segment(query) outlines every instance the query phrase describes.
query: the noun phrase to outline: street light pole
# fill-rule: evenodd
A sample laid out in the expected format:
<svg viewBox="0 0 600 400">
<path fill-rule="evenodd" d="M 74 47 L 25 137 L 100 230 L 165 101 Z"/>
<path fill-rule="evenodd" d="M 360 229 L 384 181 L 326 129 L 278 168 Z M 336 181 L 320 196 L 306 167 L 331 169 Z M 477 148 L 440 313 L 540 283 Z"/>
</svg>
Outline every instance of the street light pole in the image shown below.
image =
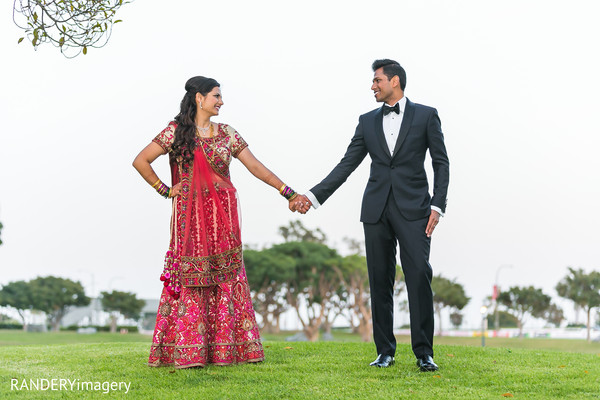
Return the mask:
<svg viewBox="0 0 600 400">
<path fill-rule="evenodd" d="M 499 329 L 499 319 L 498 302 L 497 298 L 500 293 L 500 288 L 498 284 L 499 273 L 502 268 L 512 268 L 512 265 L 505 264 L 499 266 L 496 271 L 495 282 L 493 289 L 493 293 L 492 297 L 494 308 L 494 330 L 497 332 Z"/>
<path fill-rule="evenodd" d="M 484 305 L 480 308 L 480 312 L 482 316 L 481 327 L 481 343 L 482 347 L 485 347 L 485 336 L 487 329 L 487 312 L 488 308 Z"/>
</svg>

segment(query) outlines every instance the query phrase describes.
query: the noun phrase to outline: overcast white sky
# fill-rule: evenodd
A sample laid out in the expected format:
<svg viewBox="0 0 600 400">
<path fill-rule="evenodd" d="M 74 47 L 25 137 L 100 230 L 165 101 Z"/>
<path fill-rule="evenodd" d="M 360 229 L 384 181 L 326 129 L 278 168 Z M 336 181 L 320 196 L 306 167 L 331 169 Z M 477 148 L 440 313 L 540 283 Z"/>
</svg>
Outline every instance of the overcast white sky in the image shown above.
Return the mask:
<svg viewBox="0 0 600 400">
<path fill-rule="evenodd" d="M 255 155 L 297 191 L 305 191 L 320 181 L 342 157 L 360 115 L 378 106 L 370 90 L 373 59 L 390 58 L 400 61 L 408 73 L 407 98 L 438 108 L 450 158 L 451 174 L 447 213 L 433 236 L 431 260 L 435 274 L 457 279 L 473 299 L 466 312 L 467 326 L 477 326 L 481 300 L 490 294 L 500 265 L 510 265 L 498 274 L 500 286 L 535 285 L 555 297 L 554 285 L 567 273 L 566 266 L 600 270 L 599 158 L 600 134 L 597 121 L 600 104 L 599 5 L 594 1 L 509 1 L 499 2 L 463 1 L 377 2 L 361 1 L 224 1 L 212 2 L 143 0 L 123 7 L 108 46 L 68 61 L 51 45 L 35 51 L 26 43 L 16 44 L 22 34 L 12 21 L 12 2 L 5 2 L 0 10 L 0 46 L 2 61 L 0 100 L 0 219 L 4 226 L 0 249 L 1 283 L 53 274 L 82 281 L 89 293 L 113 289 L 131 291 L 144 298 L 158 298 L 164 251 L 168 247 L 170 204 L 155 193 L 130 165 L 134 157 L 177 114 L 186 79 L 197 74 L 216 78 L 221 84 L 225 105 L 216 121 L 229 123 L 246 139 Z M 244 243 L 260 246 L 279 242 L 278 227 L 298 217 L 310 228 L 320 227 L 330 238 L 330 244 L 344 252 L 342 237 L 364 238 L 358 214 L 370 161 L 366 160 L 324 206 L 304 216 L 290 213 L 278 192 L 257 180 L 235 159 L 231 176 L 241 195 Z M 164 156 L 153 164 L 159 175 L 168 181 L 168 161 Z M 560 302 L 571 313 L 571 304 Z"/>
</svg>

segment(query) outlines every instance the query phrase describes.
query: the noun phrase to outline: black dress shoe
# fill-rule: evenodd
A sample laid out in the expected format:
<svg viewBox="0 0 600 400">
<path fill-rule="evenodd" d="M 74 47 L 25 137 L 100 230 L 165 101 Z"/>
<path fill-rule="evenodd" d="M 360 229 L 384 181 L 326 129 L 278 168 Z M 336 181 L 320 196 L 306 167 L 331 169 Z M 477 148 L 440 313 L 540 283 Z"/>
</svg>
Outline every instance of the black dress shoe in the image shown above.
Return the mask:
<svg viewBox="0 0 600 400">
<path fill-rule="evenodd" d="M 377 359 L 371 363 L 370 362 L 370 366 L 380 367 L 381 368 L 385 368 L 390 366 L 394 364 L 394 357 L 389 355 L 385 355 L 379 354 L 381 355 L 378 355 Z"/>
<path fill-rule="evenodd" d="M 427 372 L 436 371 L 439 369 L 437 365 L 434 362 L 432 357 L 428 355 L 421 357 L 417 359 L 417 366 L 419 367 L 420 371 Z"/>
</svg>

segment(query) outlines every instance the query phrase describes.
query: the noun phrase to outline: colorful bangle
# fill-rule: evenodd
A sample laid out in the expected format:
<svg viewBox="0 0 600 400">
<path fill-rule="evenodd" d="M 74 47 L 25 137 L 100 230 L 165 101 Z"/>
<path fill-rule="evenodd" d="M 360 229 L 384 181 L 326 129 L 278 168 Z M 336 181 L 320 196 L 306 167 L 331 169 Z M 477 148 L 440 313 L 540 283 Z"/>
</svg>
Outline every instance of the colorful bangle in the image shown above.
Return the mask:
<svg viewBox="0 0 600 400">
<path fill-rule="evenodd" d="M 159 178 L 152 186 L 152 188 L 156 188 L 156 187 L 161 181 Z"/>
<path fill-rule="evenodd" d="M 170 188 L 159 180 L 155 185 L 159 184 L 155 188 L 158 193 L 165 198 L 169 198 L 171 193 L 171 188 Z"/>
<path fill-rule="evenodd" d="M 280 190 L 280 194 L 289 201 L 293 200 L 297 195 L 297 193 L 287 185 L 284 185 Z"/>
</svg>

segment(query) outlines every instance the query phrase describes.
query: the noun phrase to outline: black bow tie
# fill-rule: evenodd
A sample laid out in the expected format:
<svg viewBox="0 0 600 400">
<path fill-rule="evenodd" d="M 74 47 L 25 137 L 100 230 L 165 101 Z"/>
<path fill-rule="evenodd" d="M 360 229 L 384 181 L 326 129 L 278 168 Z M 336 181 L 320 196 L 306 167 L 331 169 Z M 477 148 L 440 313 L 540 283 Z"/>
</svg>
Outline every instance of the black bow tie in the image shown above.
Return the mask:
<svg viewBox="0 0 600 400">
<path fill-rule="evenodd" d="M 397 103 L 392 107 L 385 105 L 383 107 L 383 113 L 384 115 L 388 115 L 389 113 L 394 112 L 397 114 L 400 114 L 399 103 Z"/>
</svg>

